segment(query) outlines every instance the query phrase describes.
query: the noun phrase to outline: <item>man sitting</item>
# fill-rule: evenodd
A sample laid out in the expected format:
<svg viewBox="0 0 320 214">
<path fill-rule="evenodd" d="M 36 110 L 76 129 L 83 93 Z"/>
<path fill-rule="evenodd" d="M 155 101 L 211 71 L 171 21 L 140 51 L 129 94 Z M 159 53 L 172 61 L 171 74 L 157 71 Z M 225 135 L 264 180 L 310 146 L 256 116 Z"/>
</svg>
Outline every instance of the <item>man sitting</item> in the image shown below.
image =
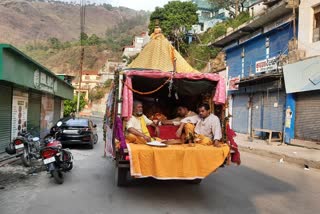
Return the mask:
<svg viewBox="0 0 320 214">
<path fill-rule="evenodd" d="M 164 125 L 172 125 L 179 126 L 181 124 L 181 120 L 187 117 L 195 116 L 198 115 L 194 112 L 189 110 L 188 107 L 181 105 L 177 108 L 177 111 L 178 117 L 175 118 L 171 120 L 163 120 L 160 122 Z"/>
<path fill-rule="evenodd" d="M 143 107 L 142 103 L 138 101 L 134 101 L 133 108 L 133 114 L 132 116 L 127 123 L 126 128 L 127 128 L 127 132 L 126 139 L 127 143 L 146 144 L 147 142 L 151 142 L 153 140 L 151 137 L 146 125 L 150 125 L 156 128 L 156 135 L 159 136 L 159 127 L 158 127 L 150 120 L 143 114 Z"/>
<path fill-rule="evenodd" d="M 185 139 L 190 143 L 198 143 L 204 145 L 210 145 L 219 146 L 219 141 L 222 137 L 220 122 L 219 118 L 213 114 L 210 113 L 210 106 L 207 104 L 201 104 L 198 109 L 200 114 L 195 116 L 185 118 L 181 120 L 181 124 L 177 132 L 177 137 L 181 137 L 183 130 L 185 133 Z"/>
</svg>

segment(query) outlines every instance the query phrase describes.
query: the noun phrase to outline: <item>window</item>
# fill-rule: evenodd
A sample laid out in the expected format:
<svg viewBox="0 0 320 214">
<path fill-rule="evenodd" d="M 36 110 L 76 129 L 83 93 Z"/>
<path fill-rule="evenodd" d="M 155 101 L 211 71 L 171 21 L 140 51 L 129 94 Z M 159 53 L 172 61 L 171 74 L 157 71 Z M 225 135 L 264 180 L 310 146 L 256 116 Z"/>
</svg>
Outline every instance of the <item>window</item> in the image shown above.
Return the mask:
<svg viewBox="0 0 320 214">
<path fill-rule="evenodd" d="M 90 80 L 90 76 L 88 75 L 86 75 L 85 78 L 85 80 Z"/>
<path fill-rule="evenodd" d="M 100 80 L 100 76 L 96 76 L 96 80 Z"/>
<path fill-rule="evenodd" d="M 320 41 L 320 5 L 314 8 L 314 15 L 313 32 L 313 42 L 315 42 Z"/>
</svg>

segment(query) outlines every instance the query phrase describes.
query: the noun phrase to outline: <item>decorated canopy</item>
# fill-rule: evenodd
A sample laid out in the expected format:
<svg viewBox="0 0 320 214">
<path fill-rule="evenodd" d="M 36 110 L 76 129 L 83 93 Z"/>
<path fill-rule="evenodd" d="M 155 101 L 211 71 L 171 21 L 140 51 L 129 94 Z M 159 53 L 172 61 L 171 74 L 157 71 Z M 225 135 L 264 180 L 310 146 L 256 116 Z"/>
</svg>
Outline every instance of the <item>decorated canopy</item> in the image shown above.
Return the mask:
<svg viewBox="0 0 320 214">
<path fill-rule="evenodd" d="M 155 32 L 151 35 L 151 39 L 149 43 L 145 46 L 141 52 L 137 57 L 128 67 L 131 68 L 140 68 L 157 70 L 169 72 L 174 71 L 174 60 L 176 63 L 176 73 L 200 73 L 193 68 L 188 63 L 164 36 L 159 28 L 156 28 Z"/>
<path fill-rule="evenodd" d="M 154 33 L 151 36 L 151 40 L 143 49 L 137 57 L 128 67 L 124 72 L 126 78 L 124 84 L 122 100 L 123 98 L 122 115 L 124 117 L 131 117 L 132 113 L 133 96 L 133 92 L 138 92 L 133 88 L 132 77 L 136 77 L 136 79 L 142 78 L 153 79 L 155 81 L 147 81 L 144 79 L 137 86 L 142 87 L 147 91 L 152 93 L 161 89 L 163 86 L 168 84 L 170 89 L 173 84 L 178 85 L 177 81 L 183 82 L 180 88 L 175 90 L 179 93 L 183 93 L 187 91 L 182 89 L 189 88 L 190 91 L 202 93 L 200 92 L 208 86 L 205 82 L 211 82 L 211 86 L 215 86 L 211 90 L 215 89 L 213 98 L 214 104 L 224 104 L 226 98 L 225 83 L 224 78 L 215 73 L 202 73 L 193 68 L 175 49 L 162 33 L 160 28 L 156 28 Z M 153 83 L 158 84 L 155 79 L 166 80 L 162 85 L 154 87 Z M 195 80 L 202 81 L 199 85 L 195 81 Z M 186 81 L 191 80 L 187 83 L 182 81 Z"/>
</svg>

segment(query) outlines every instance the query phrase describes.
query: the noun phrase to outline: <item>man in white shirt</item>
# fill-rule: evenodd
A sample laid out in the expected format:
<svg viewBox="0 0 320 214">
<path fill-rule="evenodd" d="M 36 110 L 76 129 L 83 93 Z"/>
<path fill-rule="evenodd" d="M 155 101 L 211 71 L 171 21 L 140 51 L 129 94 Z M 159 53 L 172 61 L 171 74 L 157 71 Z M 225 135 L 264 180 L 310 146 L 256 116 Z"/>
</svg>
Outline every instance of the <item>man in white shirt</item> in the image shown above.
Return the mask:
<svg viewBox="0 0 320 214">
<path fill-rule="evenodd" d="M 144 144 L 152 141 L 152 139 L 149 132 L 147 128 L 147 124 L 153 126 L 156 130 L 156 134 L 158 137 L 159 133 L 159 127 L 158 127 L 149 119 L 143 114 L 143 107 L 142 103 L 138 101 L 134 101 L 133 108 L 133 114 L 131 118 L 129 120 L 126 125 L 127 130 L 126 139 L 127 143 L 131 143 Z"/>
<path fill-rule="evenodd" d="M 210 145 L 219 146 L 219 141 L 222 137 L 220 121 L 218 117 L 210 113 L 210 106 L 207 104 L 201 104 L 198 109 L 200 114 L 195 116 L 185 118 L 181 120 L 181 124 L 177 132 L 177 137 L 181 137 L 183 130 L 186 135 L 186 139 L 190 144 L 190 141 L 194 141 L 197 143 L 204 145 Z"/>
<path fill-rule="evenodd" d="M 181 124 L 181 120 L 187 117 L 189 117 L 197 115 L 196 113 L 188 109 L 188 107 L 181 105 L 177 108 L 177 111 L 178 117 L 175 118 L 171 120 L 164 120 L 160 122 L 164 125 L 172 125 L 179 126 Z"/>
</svg>

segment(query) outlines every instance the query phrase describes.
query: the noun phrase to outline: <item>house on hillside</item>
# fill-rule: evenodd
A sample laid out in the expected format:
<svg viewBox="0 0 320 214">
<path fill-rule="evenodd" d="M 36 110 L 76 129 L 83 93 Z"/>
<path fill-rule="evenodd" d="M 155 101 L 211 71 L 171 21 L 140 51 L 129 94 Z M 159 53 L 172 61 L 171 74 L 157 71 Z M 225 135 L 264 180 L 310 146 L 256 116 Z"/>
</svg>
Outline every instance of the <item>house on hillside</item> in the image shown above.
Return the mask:
<svg viewBox="0 0 320 214">
<path fill-rule="evenodd" d="M 148 32 L 142 32 L 139 36 L 135 36 L 134 39 L 132 43 L 132 45 L 124 47 L 123 53 L 123 57 L 127 57 L 129 58 L 134 56 L 138 54 L 147 43 L 149 42 L 150 38 L 148 34 Z"/>
<path fill-rule="evenodd" d="M 284 129 L 284 122 L 286 107 L 286 95 L 283 78 L 282 67 L 288 59 L 288 50 L 293 38 L 293 23 L 297 20 L 293 20 L 292 9 L 286 7 L 287 3 L 281 0 L 277 0 L 273 6 L 267 8 L 263 14 L 255 17 L 232 31 L 214 41 L 212 46 L 223 48 L 226 55 L 226 63 L 227 69 L 226 74 L 228 82 L 229 111 L 232 115 L 231 124 L 233 129 L 239 133 L 248 134 L 252 134 L 252 129 L 267 129 L 282 133 Z M 265 135 L 265 133 L 257 133 L 260 135 Z"/>
<path fill-rule="evenodd" d="M 292 143 L 307 146 L 314 146 L 314 143 L 309 141 L 315 141 L 320 142 L 320 116 L 318 112 L 320 112 L 320 0 L 301 0 L 299 7 L 298 41 L 297 45 L 291 52 L 290 64 L 284 66 L 283 68 L 286 91 L 288 99 L 287 105 L 290 109 L 288 116 L 285 123 L 286 132 L 285 139 L 287 143 Z"/>
<path fill-rule="evenodd" d="M 88 101 L 89 95 L 89 91 L 100 84 L 100 78 L 101 78 L 97 70 L 86 70 L 82 72 L 81 87 L 79 90 L 79 80 L 78 78 L 74 79 L 72 84 L 75 88 L 75 95 L 79 91 L 86 96 L 85 97 Z"/>
</svg>

